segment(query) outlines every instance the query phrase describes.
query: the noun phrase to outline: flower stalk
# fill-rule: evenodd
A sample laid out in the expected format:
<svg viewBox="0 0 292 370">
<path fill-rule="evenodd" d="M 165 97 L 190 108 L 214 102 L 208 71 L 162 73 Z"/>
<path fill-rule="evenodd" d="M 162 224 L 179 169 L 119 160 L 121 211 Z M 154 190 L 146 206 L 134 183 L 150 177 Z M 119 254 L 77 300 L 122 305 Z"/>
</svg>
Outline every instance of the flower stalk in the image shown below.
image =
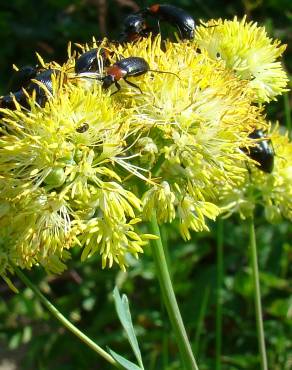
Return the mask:
<svg viewBox="0 0 292 370">
<path fill-rule="evenodd" d="M 155 213 L 153 213 L 150 223 L 150 232 L 160 238 L 151 241 L 152 248 L 152 252 L 161 289 L 162 295 L 177 342 L 184 367 L 187 370 L 199 370 L 191 348 L 183 322 L 179 309 L 172 284 L 167 264 L 163 246 L 161 239 L 160 231 Z"/>
<path fill-rule="evenodd" d="M 59 322 L 84 343 L 95 352 L 116 368 L 120 369 L 120 367 L 116 361 L 105 351 L 82 332 L 75 326 L 55 307 L 40 291 L 37 286 L 30 281 L 30 280 L 18 267 L 14 266 L 14 270 L 18 277 L 22 280 L 25 285 L 29 287 L 43 304 Z"/>
<path fill-rule="evenodd" d="M 221 370 L 221 362 L 222 340 L 222 291 L 224 267 L 223 266 L 223 220 L 219 217 L 217 227 L 217 283 L 216 306 L 216 367 L 215 365 L 216 370 Z"/>
<path fill-rule="evenodd" d="M 257 250 L 255 233 L 254 218 L 255 217 L 251 216 L 248 221 L 249 229 L 250 244 L 251 260 L 251 266 L 253 279 L 254 289 L 255 312 L 256 316 L 256 322 L 258 342 L 260 354 L 261 370 L 268 370 L 267 360 L 264 331 L 262 310 L 260 290 L 259 275 L 258 267 Z"/>
</svg>

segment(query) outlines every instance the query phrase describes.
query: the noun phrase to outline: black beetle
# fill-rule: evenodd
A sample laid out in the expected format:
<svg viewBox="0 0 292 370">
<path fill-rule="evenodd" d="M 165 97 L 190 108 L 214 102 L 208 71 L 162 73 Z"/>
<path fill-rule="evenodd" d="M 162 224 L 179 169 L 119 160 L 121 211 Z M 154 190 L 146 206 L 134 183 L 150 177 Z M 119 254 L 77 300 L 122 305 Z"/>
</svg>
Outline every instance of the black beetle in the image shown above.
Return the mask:
<svg viewBox="0 0 292 370">
<path fill-rule="evenodd" d="M 15 106 L 13 96 L 20 105 L 26 108 L 30 108 L 29 107 L 26 94 L 21 89 L 11 93 L 0 98 L 0 108 L 7 108 L 13 110 L 15 109 Z M 26 87 L 26 91 L 31 95 L 35 91 L 36 98 L 36 102 L 42 107 L 43 107 L 47 100 L 47 95 L 43 87 L 41 87 L 38 83 L 34 81 L 30 81 Z M 34 78 L 34 80 L 38 81 L 45 85 L 48 91 L 52 94 L 53 92 L 52 79 L 52 75 L 59 75 L 61 71 L 52 69 L 48 69 L 37 74 Z"/>
<path fill-rule="evenodd" d="M 14 99 L 22 106 L 26 108 L 30 108 L 27 103 L 27 99 L 25 95 L 21 89 L 23 88 L 27 88 L 32 79 L 37 76 L 37 67 L 28 66 L 24 66 L 14 73 L 10 79 L 8 83 L 8 90 L 14 92 L 3 96 L 0 99 L 0 107 L 9 109 L 14 110 L 15 108 Z"/>
<path fill-rule="evenodd" d="M 80 126 L 76 128 L 76 132 L 80 133 L 84 133 L 84 132 L 88 131 L 89 127 L 89 124 L 86 122 L 84 123 Z"/>
<path fill-rule="evenodd" d="M 75 65 L 75 72 L 77 73 L 92 72 L 101 72 L 100 69 L 100 64 L 98 59 L 98 55 L 102 58 L 103 64 L 107 66 L 109 65 L 108 61 L 108 57 L 110 53 L 107 49 L 103 49 L 94 48 L 80 55 L 77 59 Z"/>
<path fill-rule="evenodd" d="M 168 22 L 169 23 L 177 28 L 179 32 L 181 37 L 185 39 L 192 39 L 194 36 L 195 26 L 195 22 L 192 16 L 190 15 L 184 10 L 180 8 L 173 5 L 167 4 L 155 4 L 137 13 L 145 17 L 149 15 L 159 20 Z"/>
<path fill-rule="evenodd" d="M 149 64 L 141 57 L 128 57 L 130 58 L 125 58 L 115 63 L 107 69 L 107 75 L 99 79 L 103 81 L 102 88 L 107 89 L 114 83 L 117 89 L 112 95 L 118 92 L 121 88 L 118 81 L 123 78 L 125 82 L 134 87 L 138 89 L 142 93 L 141 89 L 136 85 L 125 78 L 132 76 L 139 76 L 144 74 L 150 70 Z"/>
<path fill-rule="evenodd" d="M 123 78 L 125 82 L 131 86 L 137 88 L 142 94 L 142 91 L 139 86 L 127 80 L 127 77 L 134 77 L 142 75 L 150 71 L 152 72 L 172 74 L 179 78 L 176 74 L 171 72 L 154 70 L 150 69 L 149 65 L 146 60 L 140 57 L 129 57 L 120 60 L 112 65 L 107 70 L 107 75 L 98 79 L 103 82 L 102 87 L 105 89 L 109 88 L 114 83 L 117 89 L 118 90 L 111 94 L 112 95 L 118 92 L 122 88 L 118 82 L 118 81 Z"/>
<path fill-rule="evenodd" d="M 142 37 L 147 37 L 152 30 L 148 26 L 144 17 L 142 14 L 137 13 L 135 14 L 131 14 L 126 17 L 123 22 L 123 29 L 122 36 L 120 40 L 122 42 L 130 42 L 135 41 L 141 38 Z"/>
<path fill-rule="evenodd" d="M 258 162 L 257 167 L 261 170 L 266 173 L 270 173 L 273 171 L 274 163 L 274 157 L 275 155 L 270 138 L 265 140 L 266 136 L 261 129 L 255 129 L 250 135 L 249 133 L 249 138 L 256 139 L 264 139 L 259 141 L 253 146 L 249 147 L 248 149 L 244 149 L 244 152 L 252 159 Z"/>
<path fill-rule="evenodd" d="M 25 89 L 30 82 L 31 78 L 32 79 L 36 76 L 38 71 L 38 67 L 34 67 L 29 65 L 27 66 L 21 67 L 18 71 L 14 71 L 14 72 L 8 83 L 8 91 L 17 91 L 21 89 L 23 87 Z"/>
<path fill-rule="evenodd" d="M 14 99 L 23 107 L 28 109 L 29 107 L 27 100 L 27 97 L 22 90 L 20 90 L 10 94 L 0 97 L 0 107 L 2 108 L 6 108 L 11 110 L 15 110 L 16 107 L 15 106 Z M 1 112 L 0 117 L 2 116 L 2 113 Z"/>
<path fill-rule="evenodd" d="M 58 70 L 52 69 L 48 69 L 38 74 L 34 79 L 37 81 L 41 82 L 47 89 L 51 94 L 53 94 L 53 90 L 52 75 L 59 76 L 61 72 Z M 33 81 L 32 80 L 27 89 L 27 90 L 30 94 L 34 91 L 35 91 L 36 97 L 36 102 L 42 107 L 44 106 L 47 100 L 47 96 L 46 92 L 42 86 Z"/>
</svg>

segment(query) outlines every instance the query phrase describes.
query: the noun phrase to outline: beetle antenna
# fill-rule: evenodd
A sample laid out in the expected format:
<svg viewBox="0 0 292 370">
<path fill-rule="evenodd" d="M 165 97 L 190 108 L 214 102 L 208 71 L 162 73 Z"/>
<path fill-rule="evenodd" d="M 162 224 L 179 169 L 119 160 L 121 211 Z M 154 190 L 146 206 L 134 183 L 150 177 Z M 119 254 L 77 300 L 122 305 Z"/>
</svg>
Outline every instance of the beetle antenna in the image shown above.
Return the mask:
<svg viewBox="0 0 292 370">
<path fill-rule="evenodd" d="M 161 34 L 161 31 L 160 22 L 158 18 L 158 26 L 159 34 Z"/>
<path fill-rule="evenodd" d="M 181 80 L 179 76 L 175 73 L 167 71 L 154 70 L 150 69 L 147 71 L 152 72 L 161 73 L 174 75 L 175 76 L 180 80 Z"/>
<path fill-rule="evenodd" d="M 75 76 L 71 78 L 74 79 L 84 79 L 95 80 L 99 80 L 99 81 L 103 79 L 104 77 L 99 74 L 95 72 L 83 72 L 81 73 L 75 74 Z"/>
</svg>

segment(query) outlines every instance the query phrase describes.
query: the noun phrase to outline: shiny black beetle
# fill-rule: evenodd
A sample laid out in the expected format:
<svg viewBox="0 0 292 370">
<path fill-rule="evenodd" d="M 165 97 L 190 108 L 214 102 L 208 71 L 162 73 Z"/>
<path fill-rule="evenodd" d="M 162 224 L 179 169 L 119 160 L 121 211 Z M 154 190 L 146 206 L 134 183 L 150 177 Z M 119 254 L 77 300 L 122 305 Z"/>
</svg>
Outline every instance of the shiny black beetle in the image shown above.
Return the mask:
<svg viewBox="0 0 292 370">
<path fill-rule="evenodd" d="M 271 141 L 271 140 L 264 138 L 266 137 L 262 130 L 256 128 L 249 136 L 249 138 L 256 139 L 264 139 L 259 141 L 253 146 L 249 147 L 248 150 L 246 148 L 244 151 L 250 158 L 258 162 L 257 167 L 261 170 L 266 173 L 270 173 L 273 171 L 274 163 L 274 156 L 275 156 Z"/>
<path fill-rule="evenodd" d="M 14 72 L 8 83 L 8 91 L 17 91 L 21 89 L 22 88 L 26 88 L 30 82 L 34 77 L 36 77 L 38 71 L 38 67 L 29 66 L 29 65 L 21 68 L 17 71 Z"/>
<path fill-rule="evenodd" d="M 13 110 L 15 109 L 14 99 L 22 106 L 29 109 L 29 105 L 27 101 L 27 96 L 21 88 L 17 91 L 6 95 L 0 98 L 0 108 L 7 108 Z M 35 91 L 36 98 L 36 102 L 42 107 L 44 106 L 47 100 L 47 96 L 46 92 L 43 87 L 40 86 L 37 82 L 30 80 L 30 82 L 26 84 L 25 88 L 28 94 L 31 95 Z M 60 71 L 52 69 L 48 69 L 37 74 L 33 79 L 43 84 L 52 95 L 53 92 L 52 75 L 59 75 Z"/>
<path fill-rule="evenodd" d="M 98 58 L 99 55 L 102 59 L 104 65 L 107 66 L 109 65 L 108 59 L 110 52 L 106 49 L 102 49 L 94 48 L 80 55 L 77 59 L 75 65 L 75 73 L 80 74 L 78 73 L 91 72 L 101 72 L 100 69 L 100 64 Z"/>
<path fill-rule="evenodd" d="M 86 133 L 84 132 L 88 131 L 89 127 L 89 124 L 86 122 L 84 123 L 78 127 L 76 128 L 76 132 L 81 133 Z"/>
<path fill-rule="evenodd" d="M 147 24 L 145 18 L 142 14 L 137 13 L 135 14 L 131 14 L 126 17 L 123 22 L 123 30 L 122 35 L 120 39 L 120 42 L 132 42 L 137 40 L 141 38 L 142 37 L 147 37 L 152 30 Z"/>
<path fill-rule="evenodd" d="M 0 107 L 9 109 L 14 110 L 15 108 L 14 99 L 21 105 L 24 107 L 28 108 L 27 100 L 25 95 L 22 90 L 22 88 L 27 88 L 29 85 L 32 79 L 36 77 L 37 73 L 37 67 L 25 66 L 14 72 L 8 83 L 8 90 L 13 92 L 0 98 Z"/>
<path fill-rule="evenodd" d="M 105 89 L 109 88 L 114 83 L 117 89 L 112 95 L 118 92 L 122 88 L 118 82 L 118 81 L 123 78 L 125 82 L 131 86 L 137 88 L 142 94 L 142 91 L 139 86 L 127 80 L 127 77 L 134 76 L 139 76 L 147 73 L 150 69 L 149 65 L 143 58 L 139 57 L 128 57 L 130 58 L 125 58 L 115 63 L 107 69 L 107 75 L 99 79 L 103 82 L 102 87 Z"/>
<path fill-rule="evenodd" d="M 58 70 L 53 69 L 49 69 L 37 74 L 37 76 L 33 79 L 40 82 L 46 87 L 50 94 L 53 94 L 53 87 L 52 76 L 54 75 L 55 77 L 59 76 L 61 72 Z M 28 93 L 31 94 L 35 91 L 36 97 L 36 102 L 42 107 L 44 106 L 47 100 L 47 94 L 43 87 L 39 85 L 35 82 L 33 81 L 32 80 L 27 89 Z"/>
<path fill-rule="evenodd" d="M 112 95 L 118 92 L 122 88 L 118 82 L 120 79 L 124 79 L 125 82 L 131 86 L 137 88 L 142 94 L 142 91 L 139 86 L 127 80 L 127 77 L 136 77 L 144 74 L 148 72 L 153 72 L 160 73 L 171 74 L 179 78 L 179 76 L 172 72 L 155 70 L 150 69 L 149 65 L 146 60 L 140 57 L 129 57 L 120 60 L 108 68 L 106 76 L 97 78 L 98 79 L 103 82 L 102 87 L 105 89 L 109 88 L 114 83 L 117 89 Z"/>
<path fill-rule="evenodd" d="M 151 16 L 159 20 L 167 22 L 174 26 L 179 30 L 180 36 L 184 39 L 192 39 L 194 36 L 195 26 L 195 22 L 192 16 L 190 15 L 184 10 L 180 8 L 173 5 L 167 4 L 154 4 L 149 7 L 137 13 L 140 14 L 144 17 Z"/>
<path fill-rule="evenodd" d="M 27 101 L 27 97 L 26 96 L 22 90 L 20 90 L 15 92 L 14 92 L 1 97 L 0 98 L 0 108 L 6 108 L 11 110 L 15 110 L 16 108 L 14 101 L 14 99 L 23 107 L 28 109 L 29 107 L 29 105 Z M 2 115 L 2 113 L 0 113 L 0 118 Z"/>
</svg>

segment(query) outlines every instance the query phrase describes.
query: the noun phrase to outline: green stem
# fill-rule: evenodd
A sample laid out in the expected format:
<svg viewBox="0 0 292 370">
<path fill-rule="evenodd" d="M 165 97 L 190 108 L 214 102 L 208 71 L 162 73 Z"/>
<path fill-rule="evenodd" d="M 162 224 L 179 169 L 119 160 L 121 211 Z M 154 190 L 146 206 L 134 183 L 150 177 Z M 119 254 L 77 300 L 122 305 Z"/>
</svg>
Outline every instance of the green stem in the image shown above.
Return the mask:
<svg viewBox="0 0 292 370">
<path fill-rule="evenodd" d="M 260 352 L 261 370 L 268 370 L 267 364 L 267 360 L 265 342 L 263 322 L 261 301 L 260 290 L 259 276 L 257 256 L 257 250 L 255 233 L 254 220 L 253 216 L 248 219 L 249 225 L 250 244 L 251 260 L 251 265 L 253 278 L 254 288 L 254 295 L 255 305 L 256 321 L 257 333 L 259 349 Z"/>
<path fill-rule="evenodd" d="M 203 330 L 204 320 L 206 316 L 207 307 L 210 293 L 210 286 L 207 286 L 204 292 L 203 298 L 201 304 L 199 315 L 197 323 L 196 333 L 195 336 L 193 348 L 194 348 L 194 352 L 197 353 L 199 352 L 199 346 L 201 334 Z"/>
<path fill-rule="evenodd" d="M 171 324 L 173 328 L 179 349 L 182 361 L 186 370 L 199 370 L 195 360 L 187 335 L 178 306 L 169 273 L 159 228 L 157 221 L 156 215 L 153 215 L 150 222 L 150 227 L 151 233 L 159 237 L 158 239 L 152 241 L 152 252 L 156 268 L 162 294 Z"/>
<path fill-rule="evenodd" d="M 76 336 L 95 352 L 101 356 L 107 361 L 114 366 L 120 369 L 120 367 L 116 361 L 105 351 L 84 334 L 59 312 L 57 308 L 42 294 L 39 290 L 26 276 L 17 266 L 13 266 L 14 270 L 18 276 L 35 294 L 44 305 L 51 313 L 56 319 L 60 321 L 62 325 L 63 325 Z"/>
<path fill-rule="evenodd" d="M 216 370 L 221 370 L 221 362 L 222 340 L 222 298 L 223 276 L 224 271 L 223 262 L 223 220 L 219 218 L 217 226 L 217 278 L 216 301 L 216 357 L 215 355 L 216 361 L 216 367 L 215 365 Z"/>
</svg>

